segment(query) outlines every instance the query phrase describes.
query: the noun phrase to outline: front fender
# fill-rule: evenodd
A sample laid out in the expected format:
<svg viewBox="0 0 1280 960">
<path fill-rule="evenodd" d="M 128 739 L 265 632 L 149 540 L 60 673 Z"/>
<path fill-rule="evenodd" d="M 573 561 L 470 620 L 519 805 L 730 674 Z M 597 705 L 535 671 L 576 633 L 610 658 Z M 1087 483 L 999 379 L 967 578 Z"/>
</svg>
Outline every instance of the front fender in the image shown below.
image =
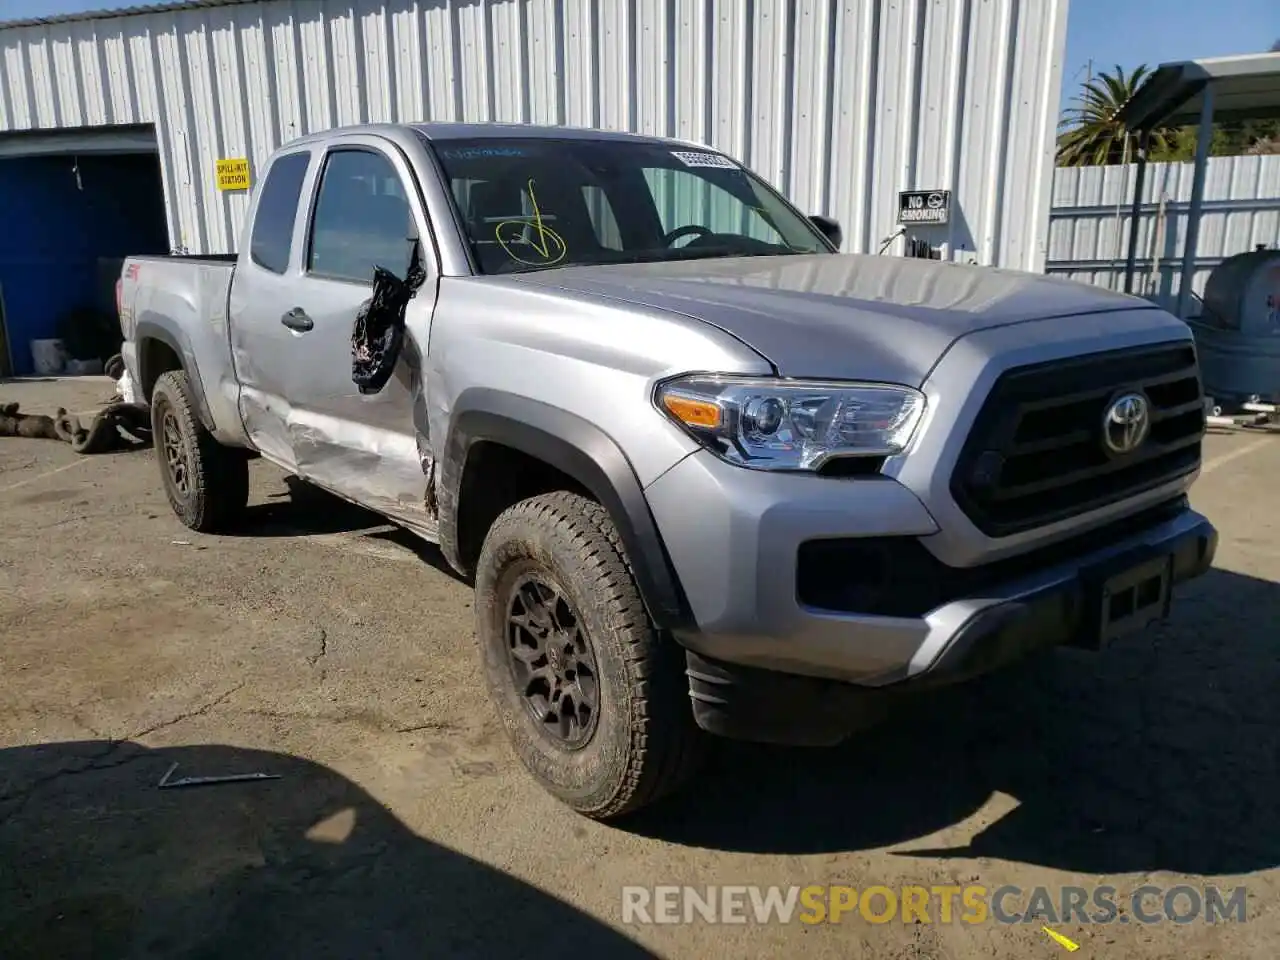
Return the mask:
<svg viewBox="0 0 1280 960">
<path fill-rule="evenodd" d="M 579 416 L 535 400 L 479 387 L 462 392 L 453 410 L 438 479 L 439 536 L 441 548 L 450 564 L 461 571 L 465 565 L 460 555 L 458 535 L 458 508 L 462 482 L 470 450 L 479 441 L 498 443 L 546 463 L 575 480 L 607 510 L 623 542 L 641 595 L 655 624 L 665 629 L 691 630 L 694 621 L 634 469 L 617 443 L 599 428 Z"/>
</svg>

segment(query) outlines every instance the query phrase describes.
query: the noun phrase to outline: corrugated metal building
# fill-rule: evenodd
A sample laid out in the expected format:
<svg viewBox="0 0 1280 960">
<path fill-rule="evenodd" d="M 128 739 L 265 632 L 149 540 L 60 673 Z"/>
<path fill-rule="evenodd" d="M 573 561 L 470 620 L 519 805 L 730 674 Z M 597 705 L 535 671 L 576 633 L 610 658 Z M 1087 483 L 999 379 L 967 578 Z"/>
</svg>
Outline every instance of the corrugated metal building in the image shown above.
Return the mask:
<svg viewBox="0 0 1280 960">
<path fill-rule="evenodd" d="M 896 231 L 899 190 L 951 190 L 950 224 L 910 229 L 943 257 L 1038 271 L 1044 264 L 1067 0 L 351 0 L 342 3 L 313 0 L 196 2 L 0 25 L 0 159 L 42 153 L 48 164 L 98 152 L 158 154 L 169 247 L 196 253 L 233 252 L 249 200 L 244 192 L 219 191 L 214 172 L 218 159 L 248 158 L 251 172 L 280 144 L 308 132 L 349 123 L 435 119 L 516 121 L 623 129 L 700 141 L 717 147 L 764 175 L 803 209 L 835 216 L 844 225 L 846 250 L 875 251 Z"/>
</svg>

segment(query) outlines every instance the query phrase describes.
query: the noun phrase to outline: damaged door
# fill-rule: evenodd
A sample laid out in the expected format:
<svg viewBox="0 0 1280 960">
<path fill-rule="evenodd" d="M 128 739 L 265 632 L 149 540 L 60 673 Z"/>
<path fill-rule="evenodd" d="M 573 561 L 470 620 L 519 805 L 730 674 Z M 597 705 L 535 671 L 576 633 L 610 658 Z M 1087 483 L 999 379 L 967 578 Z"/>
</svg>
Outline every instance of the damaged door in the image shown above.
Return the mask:
<svg viewBox="0 0 1280 960">
<path fill-rule="evenodd" d="M 247 250 L 242 250 L 233 275 L 228 309 L 230 338 L 241 417 L 250 440 L 263 456 L 291 472 L 296 472 L 288 430 L 289 407 L 281 377 L 297 348 L 288 332 L 277 320 L 288 310 L 300 278 L 300 221 L 304 223 L 307 205 L 302 199 L 312 180 L 313 151 L 305 148 L 277 154 L 269 165 L 251 209 L 252 227 Z"/>
<path fill-rule="evenodd" d="M 246 315 L 279 345 L 257 364 L 263 391 L 283 415 L 265 429 L 282 431 L 272 444 L 287 447 L 290 469 L 307 479 L 431 535 L 435 529 L 425 509 L 426 474 L 415 435 L 413 407 L 435 299 L 434 254 L 415 190 L 407 189 L 413 175 L 401 158 L 375 137 L 348 137 L 326 150 L 312 179 L 308 214 L 299 229 L 300 253 L 297 274 L 259 307 L 246 305 Z M 382 266 L 401 279 L 407 274 L 415 243 L 423 244 L 421 259 L 429 275 L 407 308 L 404 346 L 390 381 L 379 392 L 363 396 L 352 379 L 352 328 L 361 306 L 371 297 L 374 266 Z"/>
</svg>

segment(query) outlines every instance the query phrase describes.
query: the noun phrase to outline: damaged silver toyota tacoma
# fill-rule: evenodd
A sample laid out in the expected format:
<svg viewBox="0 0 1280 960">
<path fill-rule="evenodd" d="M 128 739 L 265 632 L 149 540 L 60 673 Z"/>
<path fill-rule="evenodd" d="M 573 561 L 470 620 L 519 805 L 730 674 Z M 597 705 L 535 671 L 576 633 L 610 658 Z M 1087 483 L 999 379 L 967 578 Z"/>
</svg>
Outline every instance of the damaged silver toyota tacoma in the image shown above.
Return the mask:
<svg viewBox="0 0 1280 960">
<path fill-rule="evenodd" d="M 182 523 L 210 533 L 245 521 L 249 460 L 255 455 L 436 542 L 450 565 L 475 585 L 476 632 L 490 692 L 516 753 L 542 786 L 585 815 L 606 819 L 637 809 L 678 787 L 695 768 L 705 734 L 811 746 L 841 742 L 893 697 L 969 678 L 1054 644 L 1095 649 L 1168 615 L 1172 587 L 1210 567 L 1218 536 L 1186 498 L 1199 469 L 1205 420 L 1197 357 L 1188 327 L 1147 302 L 1060 279 L 925 260 L 838 254 L 840 226 L 825 217 L 806 217 L 739 163 L 704 147 L 633 135 L 526 126 L 429 124 L 345 128 L 286 144 L 259 173 L 238 258 L 138 257 L 126 260 L 119 290 L 127 366 L 149 401 L 164 489 Z"/>
</svg>

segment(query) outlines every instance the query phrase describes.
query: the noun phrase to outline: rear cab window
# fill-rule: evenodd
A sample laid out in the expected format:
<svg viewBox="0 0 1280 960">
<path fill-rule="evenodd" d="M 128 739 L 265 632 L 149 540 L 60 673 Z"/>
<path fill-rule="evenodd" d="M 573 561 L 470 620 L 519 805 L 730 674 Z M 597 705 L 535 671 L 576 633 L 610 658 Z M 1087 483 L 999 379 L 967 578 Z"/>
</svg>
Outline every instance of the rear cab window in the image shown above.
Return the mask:
<svg viewBox="0 0 1280 960">
<path fill-rule="evenodd" d="M 253 263 L 273 273 L 282 274 L 287 270 L 291 258 L 293 234 L 302 190 L 311 159 L 309 150 L 281 155 L 272 162 L 257 202 L 250 243 L 250 257 Z"/>
</svg>

